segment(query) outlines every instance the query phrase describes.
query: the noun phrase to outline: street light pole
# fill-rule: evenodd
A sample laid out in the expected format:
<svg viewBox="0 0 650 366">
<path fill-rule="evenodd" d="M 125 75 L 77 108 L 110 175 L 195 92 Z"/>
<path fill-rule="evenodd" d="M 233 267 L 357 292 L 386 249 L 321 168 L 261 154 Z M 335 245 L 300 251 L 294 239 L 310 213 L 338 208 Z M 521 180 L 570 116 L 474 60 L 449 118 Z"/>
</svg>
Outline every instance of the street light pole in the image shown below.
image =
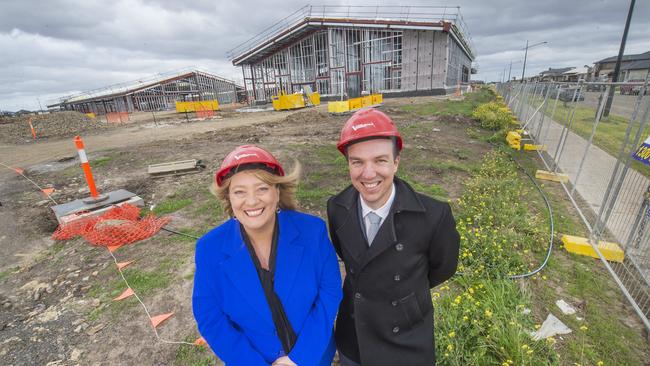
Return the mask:
<svg viewBox="0 0 650 366">
<path fill-rule="evenodd" d="M 529 46 L 529 42 L 527 39 L 526 44 L 525 51 L 525 55 L 523 65 L 523 67 L 521 81 L 519 82 L 523 83 L 524 79 L 526 65 L 527 59 L 527 52 L 529 48 L 531 48 L 544 44 L 549 43 L 546 41 L 540 42 L 533 45 Z"/>
<path fill-rule="evenodd" d="M 528 39 L 526 42 L 525 52 L 524 63 L 523 62 L 522 76 L 520 82 L 521 84 L 522 82 L 523 84 L 525 71 L 527 58 L 528 44 Z"/>
<path fill-rule="evenodd" d="M 628 32 L 635 4 L 635 0 L 631 0 L 629 8 L 623 35 L 620 46 L 615 67 L 614 74 L 611 82 L 616 83 L 618 80 L 618 75 L 620 71 L 621 63 L 625 48 Z M 610 113 L 611 108 L 615 90 L 615 86 L 612 86 L 609 91 L 607 101 L 603 113 L 603 117 L 608 117 Z"/>
</svg>

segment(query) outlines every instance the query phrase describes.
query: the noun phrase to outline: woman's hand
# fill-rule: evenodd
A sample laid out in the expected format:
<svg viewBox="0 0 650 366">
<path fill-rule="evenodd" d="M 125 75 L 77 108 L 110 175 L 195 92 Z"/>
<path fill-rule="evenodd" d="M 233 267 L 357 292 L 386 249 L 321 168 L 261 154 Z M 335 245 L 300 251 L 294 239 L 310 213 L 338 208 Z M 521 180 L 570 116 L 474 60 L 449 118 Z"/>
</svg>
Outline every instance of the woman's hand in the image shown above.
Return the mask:
<svg viewBox="0 0 650 366">
<path fill-rule="evenodd" d="M 297 364 L 292 361 L 288 356 L 282 356 L 273 362 L 272 366 L 297 366 Z"/>
</svg>

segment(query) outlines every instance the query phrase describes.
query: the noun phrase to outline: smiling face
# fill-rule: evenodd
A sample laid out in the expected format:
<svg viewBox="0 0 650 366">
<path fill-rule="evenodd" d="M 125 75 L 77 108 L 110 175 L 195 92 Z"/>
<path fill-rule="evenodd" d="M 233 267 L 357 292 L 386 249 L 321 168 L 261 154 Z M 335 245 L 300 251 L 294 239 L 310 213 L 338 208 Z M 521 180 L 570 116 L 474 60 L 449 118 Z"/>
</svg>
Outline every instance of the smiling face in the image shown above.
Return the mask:
<svg viewBox="0 0 650 366">
<path fill-rule="evenodd" d="M 278 207 L 280 195 L 279 189 L 274 185 L 269 184 L 258 178 L 251 169 L 234 174 L 230 179 L 229 191 L 228 194 L 233 213 L 239 222 L 243 225 L 247 232 L 271 230 L 275 223 L 275 213 Z"/>
<path fill-rule="evenodd" d="M 392 140 L 386 139 L 373 139 L 352 144 L 347 149 L 348 163 L 351 180 L 353 185 L 361 195 L 366 203 L 373 209 L 379 208 L 385 204 L 390 196 L 394 177 L 399 165 L 399 156 L 395 157 L 393 155 L 394 144 Z"/>
</svg>

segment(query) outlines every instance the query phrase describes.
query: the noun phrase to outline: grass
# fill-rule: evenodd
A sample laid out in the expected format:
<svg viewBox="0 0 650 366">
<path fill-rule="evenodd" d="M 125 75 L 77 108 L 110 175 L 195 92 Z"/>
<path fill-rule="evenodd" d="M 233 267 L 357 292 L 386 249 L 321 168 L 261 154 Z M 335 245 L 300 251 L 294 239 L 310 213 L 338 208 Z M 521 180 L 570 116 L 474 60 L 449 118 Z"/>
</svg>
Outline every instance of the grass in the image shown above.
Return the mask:
<svg viewBox="0 0 650 366">
<path fill-rule="evenodd" d="M 177 258 L 166 258 L 157 262 L 156 268 L 148 270 L 130 266 L 123 270 L 123 274 L 130 286 L 139 296 L 146 297 L 157 290 L 163 289 L 169 287 L 173 281 L 177 279 L 175 272 L 183 263 L 183 259 Z M 114 279 L 106 283 L 99 283 L 93 286 L 88 292 L 86 296 L 90 298 L 99 298 L 102 303 L 108 303 L 108 306 L 100 307 L 93 309 L 87 316 L 87 320 L 92 321 L 97 320 L 103 316 L 107 309 L 112 317 L 116 317 L 123 311 L 128 308 L 137 304 L 137 300 L 133 296 L 120 301 L 112 301 L 112 299 L 118 296 L 126 289 L 126 285 L 119 274 L 115 273 Z M 108 268 L 103 271 L 117 271 L 116 269 Z"/>
<path fill-rule="evenodd" d="M 10 268 L 0 272 L 0 280 L 2 280 L 10 275 L 15 272 L 19 270 L 20 268 L 19 266 L 15 266 L 15 267 Z"/>
<path fill-rule="evenodd" d="M 413 112 L 419 115 L 461 115 L 469 117 L 477 106 L 494 99 L 494 93 L 487 88 L 483 88 L 477 92 L 467 94 L 463 100 L 456 101 L 454 100 L 438 100 L 428 103 L 403 106 L 402 109 L 409 112 Z"/>
<path fill-rule="evenodd" d="M 104 156 L 93 160 L 90 160 L 89 164 L 90 162 L 91 167 L 99 167 L 107 165 L 112 159 L 112 157 L 108 156 Z"/>
<path fill-rule="evenodd" d="M 183 366 L 200 366 L 221 365 L 214 356 L 207 346 L 199 346 L 181 345 L 177 350 L 175 356 L 174 365 Z M 192 343 L 198 336 L 189 336 L 185 338 L 185 342 Z"/>
<path fill-rule="evenodd" d="M 158 216 L 175 212 L 189 205 L 193 202 L 191 198 L 170 198 L 159 203 L 155 206 L 151 212 Z"/>
</svg>

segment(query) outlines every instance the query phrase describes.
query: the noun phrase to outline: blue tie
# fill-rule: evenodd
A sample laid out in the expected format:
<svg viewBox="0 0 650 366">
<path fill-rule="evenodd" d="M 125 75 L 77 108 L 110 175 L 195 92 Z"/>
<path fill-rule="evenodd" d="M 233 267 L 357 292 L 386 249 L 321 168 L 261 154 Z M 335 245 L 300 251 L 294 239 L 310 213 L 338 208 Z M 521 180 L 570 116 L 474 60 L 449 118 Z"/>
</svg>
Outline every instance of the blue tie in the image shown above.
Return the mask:
<svg viewBox="0 0 650 366">
<path fill-rule="evenodd" d="M 366 217 L 367 217 L 369 222 L 369 226 L 367 230 L 367 234 L 368 242 L 371 245 L 379 229 L 381 221 L 381 217 L 373 212 L 369 212 Z"/>
</svg>

